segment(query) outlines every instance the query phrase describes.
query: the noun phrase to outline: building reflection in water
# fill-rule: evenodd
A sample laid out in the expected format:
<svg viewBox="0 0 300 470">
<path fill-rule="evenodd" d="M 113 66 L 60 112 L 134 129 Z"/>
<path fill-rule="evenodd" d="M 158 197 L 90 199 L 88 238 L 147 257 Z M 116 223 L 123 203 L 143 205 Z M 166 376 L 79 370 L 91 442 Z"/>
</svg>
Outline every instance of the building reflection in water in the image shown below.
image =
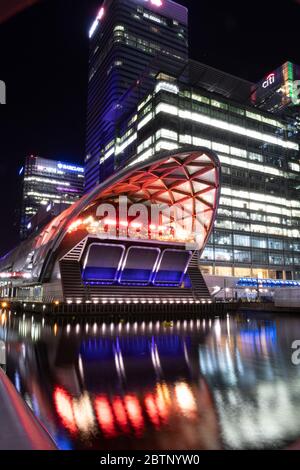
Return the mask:
<svg viewBox="0 0 300 470">
<path fill-rule="evenodd" d="M 297 319 L 285 317 L 272 319 L 256 319 L 243 316 L 175 322 L 172 326 L 157 322 L 106 324 L 100 322 L 52 323 L 33 317 L 18 318 L 10 313 L 1 314 L 0 340 L 6 342 L 7 362 L 7 373 L 34 412 L 47 428 L 61 449 L 162 449 L 281 448 L 300 437 L 300 369 L 291 364 L 291 344 L 300 334 Z"/>
</svg>

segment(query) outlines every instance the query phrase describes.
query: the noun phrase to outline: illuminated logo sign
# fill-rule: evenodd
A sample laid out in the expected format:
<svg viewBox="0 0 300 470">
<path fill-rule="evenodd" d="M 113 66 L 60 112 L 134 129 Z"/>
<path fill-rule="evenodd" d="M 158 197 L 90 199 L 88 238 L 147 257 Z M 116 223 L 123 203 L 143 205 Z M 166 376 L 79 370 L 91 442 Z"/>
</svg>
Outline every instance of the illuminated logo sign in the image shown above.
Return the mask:
<svg viewBox="0 0 300 470">
<path fill-rule="evenodd" d="M 292 101 L 294 105 L 299 105 L 300 103 L 300 80 L 297 80 L 293 82 L 293 86 Z"/>
<path fill-rule="evenodd" d="M 60 163 L 57 166 L 59 169 L 64 170 L 76 172 L 83 173 L 84 171 L 84 169 L 82 167 L 71 165 Z"/>
<path fill-rule="evenodd" d="M 91 27 L 89 33 L 89 38 L 91 38 L 94 34 L 99 24 L 99 23 L 103 17 L 105 12 L 104 7 L 101 7 L 94 22 Z"/>
<path fill-rule="evenodd" d="M 265 89 L 274 84 L 275 82 L 275 73 L 271 73 L 266 79 L 263 83 L 262 86 Z"/>
<path fill-rule="evenodd" d="M 6 87 L 5 82 L 4 82 L 0 80 L 0 104 L 6 104 Z"/>
</svg>

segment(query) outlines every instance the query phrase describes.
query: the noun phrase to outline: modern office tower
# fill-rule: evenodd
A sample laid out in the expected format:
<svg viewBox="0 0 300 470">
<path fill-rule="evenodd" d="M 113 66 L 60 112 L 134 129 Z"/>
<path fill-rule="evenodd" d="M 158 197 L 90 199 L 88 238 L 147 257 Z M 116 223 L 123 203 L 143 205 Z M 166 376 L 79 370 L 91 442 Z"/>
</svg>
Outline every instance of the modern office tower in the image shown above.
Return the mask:
<svg viewBox="0 0 300 470">
<path fill-rule="evenodd" d="M 53 217 L 71 205 L 82 196 L 84 185 L 84 168 L 75 164 L 59 162 L 49 159 L 31 155 L 26 158 L 25 164 L 20 171 L 20 175 L 23 179 L 23 188 L 20 235 L 22 239 L 26 238 L 45 218 L 47 212 Z"/>
<path fill-rule="evenodd" d="M 300 201 L 299 124 L 287 114 L 276 115 L 253 107 L 250 100 L 252 84 L 201 64 L 189 63 L 189 72 L 191 85 L 171 77 L 159 74 L 155 87 L 136 107 L 130 116 L 123 122 L 122 131 L 116 140 L 112 142 L 103 155 L 104 160 L 114 159 L 116 155 L 121 157 L 122 166 L 132 166 L 138 162 L 146 161 L 161 152 L 191 145 L 204 147 L 214 150 L 220 159 L 222 168 L 221 195 L 220 205 L 213 233 L 200 261 L 203 272 L 219 276 L 249 276 L 279 279 L 300 279 Z"/>
<path fill-rule="evenodd" d="M 267 75 L 257 84 L 252 87 L 252 92 L 251 96 L 253 104 L 261 109 L 262 109 L 276 113 L 289 109 L 293 113 L 299 115 L 300 99 L 300 66 L 294 64 L 290 62 L 286 62 L 280 67 Z"/>
<path fill-rule="evenodd" d="M 104 158 L 111 150 L 113 144 L 122 132 L 122 123 L 123 117 L 146 91 L 153 81 L 157 72 L 163 71 L 176 75 L 184 66 L 188 59 L 188 21 L 186 8 L 170 0 L 105 0 L 101 7 L 89 33 L 90 39 L 90 52 L 87 121 L 86 163 L 85 161 L 86 192 L 112 174 L 121 156 L 121 152 L 113 158 Z M 121 140 L 118 147 L 122 148 Z"/>
</svg>

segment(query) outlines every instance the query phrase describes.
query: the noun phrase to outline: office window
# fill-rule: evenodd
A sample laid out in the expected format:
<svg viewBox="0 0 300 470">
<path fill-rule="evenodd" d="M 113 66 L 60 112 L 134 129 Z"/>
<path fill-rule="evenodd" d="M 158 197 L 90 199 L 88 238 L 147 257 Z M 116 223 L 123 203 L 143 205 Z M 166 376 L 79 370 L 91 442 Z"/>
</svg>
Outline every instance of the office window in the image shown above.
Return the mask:
<svg viewBox="0 0 300 470">
<path fill-rule="evenodd" d="M 253 269 L 252 272 L 252 277 L 255 277 L 261 279 L 268 279 L 270 276 L 270 274 L 268 270 L 266 270 L 259 268 L 261 269 Z"/>
<path fill-rule="evenodd" d="M 210 149 L 212 145 L 211 141 L 209 140 L 204 139 L 197 137 L 192 137 L 192 139 L 193 145 L 202 147 L 206 147 Z"/>
<path fill-rule="evenodd" d="M 233 275 L 233 271 L 232 267 L 222 267 L 216 266 L 215 269 L 215 275 L 220 276 L 231 276 Z"/>
<path fill-rule="evenodd" d="M 255 221 L 264 222 L 266 221 L 266 215 L 262 213 L 258 213 L 260 212 L 256 213 L 252 213 L 251 216 L 251 220 Z"/>
<path fill-rule="evenodd" d="M 201 257 L 202 260 L 213 260 L 214 258 L 214 251 L 212 247 L 206 247 Z"/>
<path fill-rule="evenodd" d="M 292 162 L 289 162 L 288 165 L 291 170 L 296 172 L 300 172 L 300 165 L 296 163 Z"/>
<path fill-rule="evenodd" d="M 268 245 L 269 249 L 280 250 L 284 249 L 283 248 L 283 242 L 281 240 L 273 239 L 270 238 L 268 241 Z"/>
<path fill-rule="evenodd" d="M 248 224 L 244 224 L 233 221 L 232 224 L 234 230 L 245 231 L 249 232 L 250 230 L 250 225 Z"/>
<path fill-rule="evenodd" d="M 227 220 L 219 220 L 217 219 L 215 223 L 215 226 L 219 228 L 224 228 L 230 230 L 232 229 L 232 222 Z"/>
<path fill-rule="evenodd" d="M 233 217 L 238 218 L 247 219 L 249 218 L 249 214 L 247 212 L 239 211 L 233 211 Z"/>
<path fill-rule="evenodd" d="M 211 105 L 220 109 L 228 110 L 228 105 L 226 104 L 212 99 L 211 101 Z"/>
<path fill-rule="evenodd" d="M 212 144 L 212 149 L 217 152 L 221 152 L 229 154 L 229 146 L 227 145 L 222 144 L 214 142 Z"/>
<path fill-rule="evenodd" d="M 251 269 L 249 268 L 234 268 L 234 276 L 239 277 L 251 277 Z"/>
<path fill-rule="evenodd" d="M 233 254 L 231 249 L 217 248 L 215 250 L 215 260 L 217 261 L 221 261 L 223 262 L 228 261 L 232 262 L 233 258 Z"/>
<path fill-rule="evenodd" d="M 230 111 L 237 114 L 243 115 L 245 114 L 245 110 L 240 108 L 235 107 L 231 105 L 229 105 L 229 111 Z"/>
<path fill-rule="evenodd" d="M 274 224 L 280 224 L 281 222 L 281 218 L 279 217 L 271 216 L 267 216 L 267 222 Z"/>
<path fill-rule="evenodd" d="M 263 156 L 260 154 L 255 153 L 253 152 L 249 152 L 248 156 L 249 158 L 249 160 L 260 162 L 263 162 L 264 160 Z"/>
<path fill-rule="evenodd" d="M 220 245 L 231 245 L 232 243 L 232 235 L 229 233 L 216 231 L 214 237 L 215 244 Z"/>
<path fill-rule="evenodd" d="M 225 206 L 232 206 L 232 202 L 231 198 L 229 198 L 221 197 L 220 200 L 220 205 Z"/>
<path fill-rule="evenodd" d="M 230 154 L 234 156 L 237 156 L 242 158 L 246 158 L 247 156 L 247 152 L 246 150 L 234 147 L 230 147 Z"/>
<path fill-rule="evenodd" d="M 238 250 L 234 250 L 234 258 L 235 262 L 240 263 L 251 263 L 251 256 L 249 251 Z"/>
<path fill-rule="evenodd" d="M 262 119 L 261 115 L 259 115 L 255 113 L 248 111 L 246 111 L 246 116 L 252 119 L 259 121 L 263 120 Z"/>
<path fill-rule="evenodd" d="M 268 264 L 268 256 L 265 252 L 261 251 L 255 251 L 255 249 L 252 253 L 252 262 L 255 264 Z"/>
<path fill-rule="evenodd" d="M 202 265 L 201 267 L 200 265 L 200 269 L 202 273 L 202 274 L 213 275 L 213 267 L 211 266 Z"/>
<path fill-rule="evenodd" d="M 252 232 L 261 233 L 268 233 L 268 228 L 266 226 L 260 225 L 252 225 L 251 228 Z"/>
<path fill-rule="evenodd" d="M 192 95 L 192 99 L 196 101 L 198 101 L 206 104 L 210 104 L 210 99 L 206 97 L 199 95 L 193 93 Z"/>
<path fill-rule="evenodd" d="M 221 169 L 223 175 L 230 175 L 231 173 L 231 169 L 230 167 L 222 166 Z"/>
<path fill-rule="evenodd" d="M 269 263 L 273 265 L 282 265 L 284 264 L 284 260 L 282 255 L 276 254 L 270 254 L 269 259 Z"/>
<path fill-rule="evenodd" d="M 218 214 L 223 216 L 230 217 L 232 216 L 232 211 L 229 209 L 225 209 L 227 208 L 220 207 L 218 210 Z"/>
</svg>

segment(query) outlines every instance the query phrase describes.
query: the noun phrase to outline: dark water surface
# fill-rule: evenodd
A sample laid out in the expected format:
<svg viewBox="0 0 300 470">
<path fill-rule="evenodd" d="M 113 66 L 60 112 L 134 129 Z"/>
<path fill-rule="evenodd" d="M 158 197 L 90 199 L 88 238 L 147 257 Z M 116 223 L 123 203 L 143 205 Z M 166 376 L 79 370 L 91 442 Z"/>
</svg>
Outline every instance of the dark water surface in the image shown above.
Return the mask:
<svg viewBox="0 0 300 470">
<path fill-rule="evenodd" d="M 300 319 L 288 315 L 274 316 L 270 315 L 262 316 L 242 314 L 221 319 L 217 318 L 181 321 L 170 324 L 159 322 L 104 324 L 100 320 L 96 323 L 86 320 L 62 324 L 24 316 L 19 318 L 12 314 L 1 314 L 0 339 L 5 340 L 7 353 L 7 373 L 26 401 L 51 434 L 60 449 L 98 449 L 102 450 L 147 449 L 159 450 L 176 449 L 223 449 L 282 448 L 300 439 L 300 366 L 292 365 L 292 342 L 300 338 Z"/>
</svg>

